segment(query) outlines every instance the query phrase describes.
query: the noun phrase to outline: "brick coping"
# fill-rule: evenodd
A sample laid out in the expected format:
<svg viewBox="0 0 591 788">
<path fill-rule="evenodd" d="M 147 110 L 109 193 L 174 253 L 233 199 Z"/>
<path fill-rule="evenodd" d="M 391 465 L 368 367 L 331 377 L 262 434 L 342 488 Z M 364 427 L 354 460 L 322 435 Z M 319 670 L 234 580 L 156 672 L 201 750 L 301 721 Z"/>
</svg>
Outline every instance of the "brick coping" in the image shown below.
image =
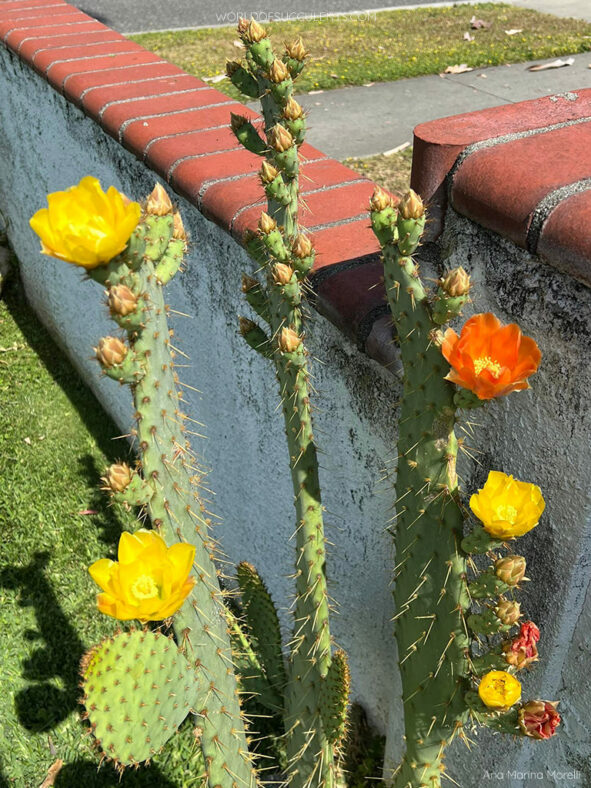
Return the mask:
<svg viewBox="0 0 591 788">
<path fill-rule="evenodd" d="M 419 125 L 415 130 L 415 143 L 411 184 L 431 205 L 431 237 L 436 237 L 440 230 L 448 203 L 459 213 L 510 240 L 588 286 L 591 285 L 591 235 L 587 230 L 591 217 L 591 88 L 575 91 L 442 119 Z"/>
<path fill-rule="evenodd" d="M 239 240 L 247 228 L 254 228 L 266 199 L 257 175 L 259 160 L 240 146 L 229 128 L 230 112 L 237 111 L 259 124 L 261 116 L 68 4 L 65 0 L 3 0 L 0 4 L 0 41 L 11 51 L 90 118 L 214 222 Z M 591 147 L 582 150 L 591 128 L 591 90 L 452 117 L 416 127 L 412 185 L 429 202 L 432 234 L 436 234 L 448 199 L 455 209 L 531 250 L 590 285 L 591 281 L 591 240 L 580 228 L 575 232 L 570 204 L 591 215 L 591 172 L 587 172 Z M 396 366 L 377 243 L 369 225 L 367 207 L 374 184 L 306 143 L 300 148 L 305 202 L 299 218 L 311 235 L 318 255 L 312 279 L 315 307 L 372 357 L 393 370 Z M 543 157 L 577 142 L 570 164 L 563 155 L 558 173 L 542 166 Z M 517 161 L 536 161 L 536 188 L 525 185 Z M 509 157 L 519 176 L 508 175 Z"/>
</svg>

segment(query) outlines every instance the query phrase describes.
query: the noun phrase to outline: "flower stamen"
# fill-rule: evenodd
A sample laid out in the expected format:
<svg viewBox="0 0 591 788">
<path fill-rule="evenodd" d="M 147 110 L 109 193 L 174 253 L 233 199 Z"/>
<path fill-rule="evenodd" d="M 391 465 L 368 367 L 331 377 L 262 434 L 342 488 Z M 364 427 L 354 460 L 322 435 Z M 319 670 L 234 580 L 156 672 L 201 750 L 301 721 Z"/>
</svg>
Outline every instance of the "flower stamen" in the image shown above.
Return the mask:
<svg viewBox="0 0 591 788">
<path fill-rule="evenodd" d="M 149 575 L 141 575 L 136 579 L 131 588 L 133 595 L 138 599 L 147 599 L 159 596 L 159 587 L 152 577 Z"/>
<path fill-rule="evenodd" d="M 499 362 L 495 361 L 489 356 L 484 356 L 474 360 L 474 368 L 476 375 L 480 375 L 485 370 L 490 372 L 495 379 L 499 378 L 502 372 L 502 367 Z"/>
<path fill-rule="evenodd" d="M 508 522 L 512 524 L 515 524 L 518 514 L 516 507 L 509 505 L 502 506 L 498 506 L 496 514 L 498 519 Z"/>
</svg>

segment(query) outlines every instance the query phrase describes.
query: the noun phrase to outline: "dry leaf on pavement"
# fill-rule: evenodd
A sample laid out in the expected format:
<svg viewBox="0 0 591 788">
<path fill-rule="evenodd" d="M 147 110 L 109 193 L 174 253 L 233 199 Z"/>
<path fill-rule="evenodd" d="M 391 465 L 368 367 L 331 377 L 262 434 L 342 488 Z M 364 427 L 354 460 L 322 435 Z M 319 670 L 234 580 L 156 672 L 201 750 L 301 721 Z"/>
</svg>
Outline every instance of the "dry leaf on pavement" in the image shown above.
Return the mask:
<svg viewBox="0 0 591 788">
<path fill-rule="evenodd" d="M 474 69 L 466 64 L 460 64 L 456 65 L 448 66 L 443 73 L 446 74 L 459 74 L 469 72 Z"/>
<path fill-rule="evenodd" d="M 560 59 L 557 59 L 548 63 L 542 64 L 537 65 L 528 67 L 527 71 L 528 70 L 533 72 L 542 71 L 550 69 L 554 69 L 574 65 L 574 58 L 571 57 L 564 60 Z"/>
</svg>

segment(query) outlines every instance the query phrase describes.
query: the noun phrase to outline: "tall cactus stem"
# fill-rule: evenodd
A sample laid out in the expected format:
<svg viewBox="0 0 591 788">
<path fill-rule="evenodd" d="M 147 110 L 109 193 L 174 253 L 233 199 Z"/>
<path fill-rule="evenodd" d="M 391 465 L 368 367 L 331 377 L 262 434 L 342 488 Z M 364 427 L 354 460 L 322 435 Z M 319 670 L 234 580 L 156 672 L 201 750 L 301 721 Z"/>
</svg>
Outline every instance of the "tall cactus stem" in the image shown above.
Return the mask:
<svg viewBox="0 0 591 788">
<path fill-rule="evenodd" d="M 392 783 L 398 788 L 438 787 L 442 779 L 444 748 L 469 717 L 463 696 L 469 687 L 469 640 L 464 619 L 469 605 L 466 558 L 461 548 L 463 517 L 458 501 L 456 461 L 458 443 L 454 432 L 455 412 L 453 387 L 443 379 L 447 366 L 432 338 L 437 326 L 432 319 L 425 289 L 412 256 L 424 226 L 424 210 L 401 203 L 398 214 L 388 200 L 375 194 L 371 222 L 382 245 L 385 284 L 399 342 L 404 374 L 399 421 L 395 540 L 397 555 L 406 557 L 398 566 L 394 591 L 397 612 L 396 630 L 405 717 L 406 753 Z"/>
<path fill-rule="evenodd" d="M 246 247 L 267 272 L 265 292 L 268 308 L 264 315 L 269 322 L 275 368 L 282 400 L 296 513 L 295 545 L 296 551 L 296 596 L 294 606 L 294 630 L 288 658 L 284 716 L 289 764 L 288 783 L 295 788 L 333 788 L 336 780 L 335 747 L 338 738 L 333 717 L 329 715 L 331 730 L 327 731 L 321 712 L 321 703 L 332 658 L 325 567 L 325 542 L 316 445 L 313 437 L 306 351 L 302 339 L 301 282 L 313 263 L 313 250 L 300 231 L 298 223 L 298 183 L 299 163 L 298 146 L 302 141 L 305 128 L 303 120 L 294 127 L 299 105 L 292 99 L 293 81 L 290 72 L 280 60 L 272 59 L 266 46 L 268 39 L 255 29 L 257 41 L 252 43 L 251 24 L 239 27 L 246 49 L 246 60 L 259 87 L 267 140 L 266 165 L 260 170 L 268 201 L 268 207 L 259 224 L 258 244 L 251 236 L 246 239 Z M 345 712 L 347 700 L 345 692 L 341 717 Z M 294 79 L 301 69 L 293 68 Z"/>
<path fill-rule="evenodd" d="M 136 435 L 144 484 L 152 488 L 149 494 L 134 497 L 135 489 L 127 497 L 146 505 L 152 524 L 169 544 L 180 541 L 196 544 L 194 568 L 195 587 L 173 621 L 176 636 L 197 669 L 203 690 L 201 697 L 202 708 L 196 709 L 209 788 L 255 788 L 256 777 L 248 747 L 235 676 L 232 670 L 232 656 L 227 622 L 215 564 L 215 547 L 199 491 L 194 482 L 196 475 L 195 460 L 185 434 L 178 378 L 174 368 L 174 353 L 170 343 L 167 313 L 162 285 L 178 270 L 185 242 L 173 237 L 173 216 L 147 215 L 138 227 L 129 246 L 132 251 L 142 246 L 141 264 L 125 255 L 108 265 L 106 277 L 101 271 L 96 276 L 108 286 L 120 283 L 141 294 L 144 303 L 142 327 L 129 332 L 130 351 L 126 354 L 143 373 L 133 379 L 132 389 L 137 420 Z"/>
</svg>

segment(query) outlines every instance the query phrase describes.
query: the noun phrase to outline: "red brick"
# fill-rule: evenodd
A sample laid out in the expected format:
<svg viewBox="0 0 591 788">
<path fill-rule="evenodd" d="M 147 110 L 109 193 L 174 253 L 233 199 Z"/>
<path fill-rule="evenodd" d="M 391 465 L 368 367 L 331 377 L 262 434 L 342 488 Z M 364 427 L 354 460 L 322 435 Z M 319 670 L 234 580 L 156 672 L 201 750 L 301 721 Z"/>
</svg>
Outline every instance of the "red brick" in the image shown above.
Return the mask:
<svg viewBox="0 0 591 788">
<path fill-rule="evenodd" d="M 354 268 L 333 273 L 322 280 L 316 288 L 312 277 L 312 284 L 317 295 L 316 308 L 341 330 L 356 342 L 366 339 L 359 336 L 359 330 L 364 319 L 374 310 L 386 305 L 386 295 L 383 282 L 383 265 L 378 259 L 370 262 L 358 265 Z"/>
<path fill-rule="evenodd" d="M 173 76 L 154 79 L 140 80 L 136 82 L 92 88 L 86 92 L 82 103 L 85 110 L 89 114 L 97 116 L 106 105 L 121 101 L 129 101 L 171 92 L 201 87 L 206 84 L 190 75 L 181 73 Z"/>
<path fill-rule="evenodd" d="M 206 217 L 210 219 L 227 231 L 234 230 L 231 223 L 238 212 L 247 206 L 254 206 L 265 201 L 265 194 L 257 174 L 251 174 L 237 180 L 219 182 L 209 185 L 200 200 L 200 209 Z M 255 158 L 253 164 L 246 166 L 251 166 L 254 172 L 261 164 Z M 240 229 L 235 229 L 236 237 L 241 237 Z M 262 205 L 257 210 L 257 219 L 263 209 Z M 255 220 L 252 226 L 257 225 Z M 229 154 L 219 154 L 225 156 Z"/>
<path fill-rule="evenodd" d="M 73 10 L 70 6 L 57 0 L 53 2 L 50 0 L 46 0 L 38 5 L 33 6 L 29 4 L 28 7 L 23 6 L 18 8 L 7 8 L 5 3 L 0 3 L 0 18 L 1 22 L 28 20 L 33 20 L 38 17 L 46 17 L 48 13 L 60 13 L 65 10 L 69 11 Z"/>
<path fill-rule="evenodd" d="M 237 141 L 229 125 L 207 131 L 195 131 L 184 134 L 154 140 L 145 151 L 145 159 L 149 166 L 166 176 L 172 166 L 181 159 L 187 156 L 200 156 L 227 151 L 241 151 L 257 161 L 255 156 L 247 152 Z M 197 174 L 200 166 L 197 166 Z"/>
<path fill-rule="evenodd" d="M 220 106 L 210 107 L 169 115 L 164 117 L 139 119 L 129 124 L 121 133 L 122 143 L 137 155 L 142 155 L 146 146 L 152 139 L 170 134 L 192 131 L 198 129 L 206 129 L 227 124 L 231 105 L 224 104 Z"/>
<path fill-rule="evenodd" d="M 451 196 L 452 203 L 455 209 L 476 222 L 509 238 L 521 246 L 525 246 L 528 228 L 532 213 L 538 204 L 550 191 L 586 177 L 591 177 L 591 122 L 571 126 L 501 144 L 475 152 L 468 156 L 455 173 Z"/>
<path fill-rule="evenodd" d="M 591 192 L 587 191 L 570 197 L 559 204 L 550 214 L 543 226 L 537 247 L 537 253 L 558 269 L 591 286 L 591 234 L 588 229 L 591 225 Z"/>
<path fill-rule="evenodd" d="M 106 74 L 119 71 L 119 75 L 129 78 L 129 67 L 138 66 L 145 66 L 154 63 L 160 63 L 161 59 L 157 56 L 138 48 L 136 52 L 129 54 L 116 54 L 112 56 L 66 63 L 60 63 L 51 68 L 47 74 L 48 81 L 57 89 L 65 92 L 65 86 L 75 77 L 83 74 L 96 72 Z"/>
<path fill-rule="evenodd" d="M 306 195 L 305 204 L 300 206 L 300 221 L 303 226 L 314 226 L 355 216 L 366 210 L 374 185 L 369 181 L 342 189 L 330 189 L 309 194 L 315 190 L 346 183 L 360 179 L 359 174 L 331 159 L 327 159 L 302 165 L 300 187 L 302 195 Z M 231 226 L 238 237 L 242 237 L 245 230 L 255 225 L 260 215 L 260 206 L 241 211 L 239 216 L 234 218 Z"/>
<path fill-rule="evenodd" d="M 316 252 L 314 270 L 319 270 L 326 266 L 379 251 L 379 246 L 371 228 L 368 217 L 356 221 L 343 224 L 314 232 L 312 238 Z"/>
<path fill-rule="evenodd" d="M 367 212 L 369 200 L 375 188 L 373 183 L 367 180 L 361 183 L 346 184 L 337 188 L 313 193 L 305 197 L 305 204 L 300 207 L 300 223 L 307 228 L 351 218 Z M 302 193 L 306 193 L 305 188 Z"/>
<path fill-rule="evenodd" d="M 37 35 L 25 36 L 18 45 L 17 50 L 19 57 L 28 61 L 33 59 L 38 52 L 47 49 L 69 46 L 74 42 L 87 45 L 97 42 L 116 40 L 118 34 L 106 28 L 102 24 L 95 22 L 68 34 L 57 34 L 42 36 Z"/>
<path fill-rule="evenodd" d="M 94 22 L 85 13 L 66 5 L 66 10 L 50 14 L 51 9 L 45 9 L 44 13 L 31 17 L 10 20 L 0 19 L 0 37 L 11 49 L 16 50 L 21 40 L 26 37 L 37 34 L 50 34 L 54 32 L 65 31 L 74 24 Z"/>
<path fill-rule="evenodd" d="M 241 147 L 232 150 L 206 155 L 202 158 L 188 160 L 179 164 L 175 169 L 171 178 L 171 186 L 179 193 L 195 204 L 201 209 L 201 190 L 205 185 L 218 179 L 236 176 L 247 176 L 255 173 L 260 165 L 260 159 Z M 261 199 L 261 192 L 257 180 L 244 177 L 238 181 L 242 197 L 241 205 L 250 199 L 255 200 Z M 167 177 L 168 167 L 165 171 L 157 169 L 163 177 Z M 213 210 L 218 210 L 216 204 Z"/>
<path fill-rule="evenodd" d="M 49 75 L 56 69 L 60 67 L 66 68 L 70 71 L 76 70 L 80 64 L 96 63 L 98 68 L 107 62 L 106 57 L 112 59 L 115 55 L 128 54 L 140 51 L 134 45 L 122 38 L 107 42 L 103 42 L 90 47 L 85 44 L 78 43 L 69 47 L 54 49 L 46 49 L 36 54 L 31 61 L 32 65 L 39 73 Z"/>
<path fill-rule="evenodd" d="M 30 10 L 36 10 L 43 7 L 61 5 L 67 5 L 63 0 L 3 0 L 0 4 L 0 14 L 3 18 L 9 14 Z"/>
<path fill-rule="evenodd" d="M 100 122 L 108 132 L 114 136 L 118 136 L 120 127 L 125 121 L 163 113 L 177 112 L 183 110 L 190 110 L 217 103 L 220 94 L 207 86 L 206 88 L 170 96 L 159 96 L 141 100 L 112 105 L 105 110 L 100 117 Z"/>
<path fill-rule="evenodd" d="M 69 76 L 63 83 L 63 94 L 71 101 L 79 104 L 96 89 L 108 90 L 112 88 L 114 92 L 118 87 L 140 83 L 145 84 L 157 79 L 170 79 L 187 76 L 179 67 L 157 58 L 152 63 L 118 69 L 102 69 L 95 72 L 82 72 Z"/>
<path fill-rule="evenodd" d="M 426 200 L 430 202 L 432 218 L 438 215 L 437 206 L 441 209 L 445 206 L 446 198 L 444 182 L 447 174 L 464 148 L 474 143 L 499 136 L 541 128 L 551 125 L 591 116 L 591 89 L 577 90 L 578 100 L 570 101 L 561 97 L 546 97 L 449 117 L 418 125 L 414 131 L 414 141 L 411 186 Z"/>
</svg>

